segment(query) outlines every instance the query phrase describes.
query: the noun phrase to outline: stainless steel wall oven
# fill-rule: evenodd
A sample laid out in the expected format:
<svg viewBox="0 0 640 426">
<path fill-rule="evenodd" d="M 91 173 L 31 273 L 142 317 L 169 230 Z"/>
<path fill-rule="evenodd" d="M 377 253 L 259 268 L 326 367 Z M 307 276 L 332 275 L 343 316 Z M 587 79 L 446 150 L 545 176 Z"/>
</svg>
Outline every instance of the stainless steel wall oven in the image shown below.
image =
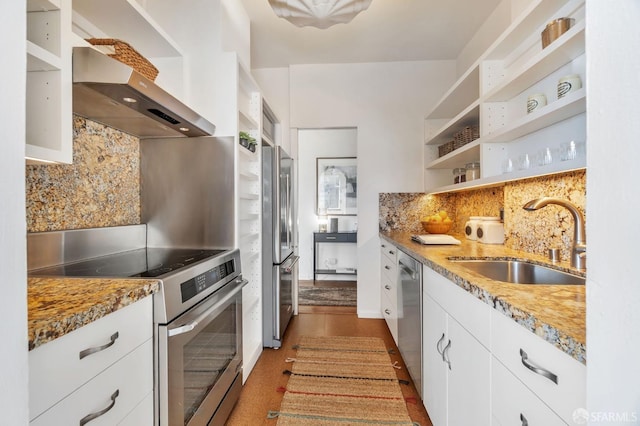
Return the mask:
<svg viewBox="0 0 640 426">
<path fill-rule="evenodd" d="M 165 305 L 165 316 L 160 311 L 156 318 L 157 345 L 156 350 L 158 405 L 157 413 L 160 425 L 222 425 L 231 411 L 240 392 L 242 383 L 242 289 L 246 282 L 240 275 L 238 250 L 215 257 L 202 265 L 206 270 L 183 281 L 179 279 L 168 284 L 170 288 L 179 289 L 180 297 L 158 302 Z M 189 302 L 203 292 L 208 296 L 195 304 Z M 183 306 L 190 306 L 187 310 L 183 312 Z M 162 297 L 159 292 L 156 300 Z"/>
</svg>

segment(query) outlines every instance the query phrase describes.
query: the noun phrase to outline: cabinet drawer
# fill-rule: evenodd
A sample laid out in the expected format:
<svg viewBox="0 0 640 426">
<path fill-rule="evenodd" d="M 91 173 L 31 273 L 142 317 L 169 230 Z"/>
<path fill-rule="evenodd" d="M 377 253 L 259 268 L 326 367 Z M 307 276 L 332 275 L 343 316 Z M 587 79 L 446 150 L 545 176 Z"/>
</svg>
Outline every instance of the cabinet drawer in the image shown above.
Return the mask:
<svg viewBox="0 0 640 426">
<path fill-rule="evenodd" d="M 497 311 L 493 311 L 492 316 L 492 351 L 495 357 L 501 362 L 518 378 L 567 423 L 572 424 L 572 413 L 578 408 L 584 407 L 586 403 L 586 367 L 576 360 Z M 534 368 L 541 369 L 557 376 L 557 383 L 525 366 L 526 362 Z M 521 352 L 526 355 L 526 360 L 521 356 Z"/>
<path fill-rule="evenodd" d="M 429 295 L 453 317 L 483 345 L 488 349 L 490 346 L 490 325 L 492 308 L 488 305 L 440 274 L 428 267 L 423 265 L 423 278 L 424 292 Z"/>
<path fill-rule="evenodd" d="M 29 352 L 29 389 L 30 399 L 29 406 L 31 419 L 37 416 L 130 352 L 152 336 L 152 297 L 147 297 L 142 300 L 121 309 L 79 329 L 41 346 Z M 117 331 L 118 335 L 111 346 L 80 359 L 80 352 L 89 348 L 97 348 L 111 343 L 111 338 Z M 152 357 L 147 362 L 152 363 Z"/>
<path fill-rule="evenodd" d="M 382 297 L 386 297 L 388 301 L 390 306 L 395 307 L 397 306 L 398 296 L 398 288 L 396 282 L 387 277 L 383 275 L 381 282 L 382 286 L 381 289 Z"/>
<path fill-rule="evenodd" d="M 502 364 L 492 357 L 492 372 L 491 387 L 493 420 L 492 424 L 498 426 L 524 425 L 523 419 L 530 426 L 563 426 L 567 425 L 560 418 Z"/>
<path fill-rule="evenodd" d="M 154 419 L 153 392 L 151 392 L 119 423 L 118 426 L 152 426 Z"/>
<path fill-rule="evenodd" d="M 398 249 L 392 244 L 384 240 L 382 240 L 380 246 L 381 250 L 381 254 L 387 257 L 393 264 L 397 264 L 397 259 Z"/>
<path fill-rule="evenodd" d="M 394 282 L 397 280 L 397 263 L 393 260 L 386 256 L 382 255 L 381 258 L 381 276 L 385 276 Z"/>
<path fill-rule="evenodd" d="M 153 389 L 153 351 L 152 338 L 148 340 L 122 359 L 111 366 L 35 419 L 29 425 L 34 426 L 67 425 L 78 425 L 81 419 L 92 413 L 97 413 L 107 408 L 115 401 L 111 409 L 87 424 L 91 426 L 109 426 L 116 425 L 128 415 Z M 112 400 L 112 396 L 118 391 L 117 397 Z"/>
<path fill-rule="evenodd" d="M 357 233 L 314 233 L 314 242 L 357 242 Z"/>
<path fill-rule="evenodd" d="M 388 327 L 393 337 L 396 344 L 398 343 L 398 321 L 397 304 L 391 302 L 389 298 L 384 294 L 383 294 L 381 298 L 381 303 L 382 313 L 384 317 Z"/>
</svg>

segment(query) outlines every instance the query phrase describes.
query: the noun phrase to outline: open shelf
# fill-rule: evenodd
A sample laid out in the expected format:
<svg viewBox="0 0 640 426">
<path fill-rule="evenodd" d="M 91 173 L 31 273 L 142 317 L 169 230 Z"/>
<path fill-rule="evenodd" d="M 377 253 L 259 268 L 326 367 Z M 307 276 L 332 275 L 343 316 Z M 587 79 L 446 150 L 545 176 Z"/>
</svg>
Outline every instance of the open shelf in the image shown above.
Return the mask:
<svg viewBox="0 0 640 426">
<path fill-rule="evenodd" d="M 483 100 L 489 102 L 507 101 L 528 88 L 549 74 L 557 69 L 563 64 L 567 63 L 585 53 L 585 22 L 581 21 L 543 50 L 517 69 L 510 73 L 512 77 L 508 78 L 493 90 L 486 94 Z"/>
<path fill-rule="evenodd" d="M 27 71 L 31 72 L 46 71 L 56 71 L 62 69 L 62 61 L 60 57 L 55 55 L 47 50 L 30 41 L 27 41 Z"/>
<path fill-rule="evenodd" d="M 508 125 L 498 131 L 481 138 L 481 142 L 491 143 L 496 142 L 508 142 L 536 131 L 560 122 L 586 111 L 586 89 L 582 88 L 566 95 L 562 98 L 549 104 L 542 108 L 518 119 L 513 121 Z"/>
<path fill-rule="evenodd" d="M 27 7 L 26 12 L 38 12 L 55 10 L 59 10 L 61 7 L 59 0 L 27 0 Z"/>
<path fill-rule="evenodd" d="M 540 32 L 542 27 L 553 17 L 555 13 L 567 3 L 566 0 L 536 0 L 531 2 L 519 17 L 514 20 L 511 24 L 492 45 L 488 48 L 484 60 L 502 59 L 518 48 L 523 42 L 533 34 Z"/>
<path fill-rule="evenodd" d="M 453 140 L 454 134 L 466 126 L 471 126 L 478 125 L 480 113 L 479 100 L 476 99 L 475 101 L 447 123 L 430 139 L 425 143 L 428 145 L 440 145 L 452 140 Z"/>
<path fill-rule="evenodd" d="M 112 0 L 106 1 L 84 0 L 73 0 L 73 10 L 90 22 L 105 34 L 112 38 L 120 39 L 130 44 L 145 57 L 149 58 L 176 57 L 183 57 L 182 52 L 175 41 L 163 30 L 136 0 Z"/>
<path fill-rule="evenodd" d="M 240 127 L 241 129 L 250 130 L 257 130 L 259 127 L 259 123 L 252 117 L 247 113 L 243 111 L 239 111 L 239 115 Z"/>
<path fill-rule="evenodd" d="M 477 62 L 476 64 L 466 71 L 443 96 L 434 109 L 427 115 L 426 119 L 448 119 L 457 115 L 475 100 L 479 95 L 479 66 Z"/>
<path fill-rule="evenodd" d="M 467 190 L 499 186 L 507 182 L 541 176 L 545 176 L 579 170 L 586 168 L 586 158 L 580 158 L 573 160 L 556 162 L 548 165 L 530 168 L 525 170 L 521 170 L 462 183 L 449 185 L 426 190 L 426 193 L 433 194 L 464 191 Z"/>
<path fill-rule="evenodd" d="M 239 172 L 239 174 L 241 178 L 251 181 L 257 181 L 259 180 L 259 176 L 257 174 L 250 172 L 243 171 Z"/>
<path fill-rule="evenodd" d="M 480 155 L 480 141 L 482 140 L 478 139 L 446 155 L 435 160 L 427 165 L 427 169 L 450 169 L 458 167 L 464 167 L 465 163 L 478 162 Z"/>
</svg>

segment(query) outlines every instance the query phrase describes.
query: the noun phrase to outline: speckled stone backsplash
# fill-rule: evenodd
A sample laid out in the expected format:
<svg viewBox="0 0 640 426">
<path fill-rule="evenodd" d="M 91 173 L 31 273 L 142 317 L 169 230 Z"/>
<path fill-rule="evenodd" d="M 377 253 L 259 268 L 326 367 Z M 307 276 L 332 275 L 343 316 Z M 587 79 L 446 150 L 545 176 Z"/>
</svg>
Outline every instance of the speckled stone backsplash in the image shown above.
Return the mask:
<svg viewBox="0 0 640 426">
<path fill-rule="evenodd" d="M 514 249 L 544 255 L 549 248 L 561 248 L 561 259 L 569 259 L 573 235 L 573 220 L 567 209 L 552 205 L 535 212 L 527 212 L 521 207 L 530 200 L 544 196 L 556 197 L 568 200 L 574 204 L 585 214 L 586 198 L 586 172 L 582 170 L 562 174 L 507 183 L 501 187 L 446 194 L 426 195 L 422 193 L 384 193 L 379 195 L 379 227 L 381 231 L 398 231 L 423 233 L 419 218 L 444 209 L 454 221 L 451 233 L 464 235 L 464 225 L 470 216 L 498 216 L 500 208 L 504 208 L 505 220 L 505 246 Z"/>
<path fill-rule="evenodd" d="M 383 231 L 402 231 L 420 233 L 424 232 L 419 219 L 423 216 L 427 216 L 445 209 L 451 218 L 456 218 L 455 199 L 455 194 L 444 194 L 435 196 L 427 195 L 423 193 L 381 193 L 379 196 L 379 229 Z"/>
<path fill-rule="evenodd" d="M 586 172 L 584 170 L 564 174 L 530 179 L 523 181 L 509 183 L 504 189 L 506 245 L 511 248 L 544 255 L 549 248 L 561 248 L 561 259 L 570 259 L 574 230 L 573 220 L 568 210 L 560 206 L 550 205 L 534 212 L 525 211 L 522 207 L 525 203 L 533 199 L 545 196 L 555 197 L 567 200 L 576 205 L 586 218 Z"/>
<path fill-rule="evenodd" d="M 73 165 L 26 165 L 26 215 L 28 232 L 33 232 L 140 224 L 140 155 L 138 138 L 74 115 L 74 132 Z"/>
</svg>

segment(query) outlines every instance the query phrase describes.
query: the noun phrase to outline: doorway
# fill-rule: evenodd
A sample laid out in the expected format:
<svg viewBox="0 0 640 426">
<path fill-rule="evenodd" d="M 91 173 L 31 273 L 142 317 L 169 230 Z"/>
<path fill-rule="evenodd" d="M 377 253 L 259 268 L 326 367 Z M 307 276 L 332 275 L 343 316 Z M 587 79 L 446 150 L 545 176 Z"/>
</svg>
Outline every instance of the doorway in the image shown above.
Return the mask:
<svg viewBox="0 0 640 426">
<path fill-rule="evenodd" d="M 355 240 L 357 233 L 357 128 L 328 128 L 326 129 L 298 129 L 298 232 L 300 264 L 299 274 L 298 305 L 303 306 L 356 306 L 357 298 L 357 244 Z M 342 195 L 342 199 L 327 204 L 328 208 L 323 208 L 325 201 L 317 186 L 323 182 L 335 182 L 339 189 L 333 193 Z M 327 179 L 327 174 L 331 175 L 331 179 Z"/>
</svg>

